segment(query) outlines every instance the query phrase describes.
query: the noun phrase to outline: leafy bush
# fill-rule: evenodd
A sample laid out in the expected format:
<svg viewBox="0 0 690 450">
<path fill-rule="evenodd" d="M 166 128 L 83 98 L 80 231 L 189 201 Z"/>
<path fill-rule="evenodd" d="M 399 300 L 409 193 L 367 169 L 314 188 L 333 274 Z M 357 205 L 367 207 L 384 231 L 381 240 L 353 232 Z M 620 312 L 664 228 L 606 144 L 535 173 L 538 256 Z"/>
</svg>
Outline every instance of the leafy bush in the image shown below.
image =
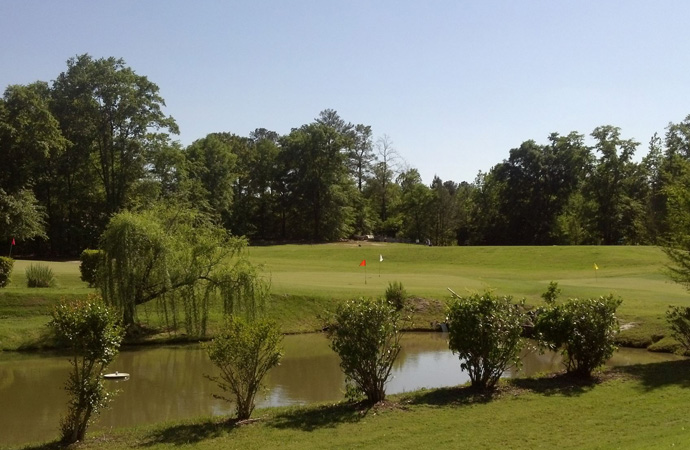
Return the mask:
<svg viewBox="0 0 690 450">
<path fill-rule="evenodd" d="M 546 303 L 550 305 L 555 303 L 557 299 L 561 292 L 561 288 L 558 288 L 558 283 L 551 281 L 545 292 L 541 296 Z"/>
<path fill-rule="evenodd" d="M 0 257 L 0 288 L 7 286 L 11 280 L 11 274 L 13 269 L 14 263 L 14 259 L 7 257 Z"/>
<path fill-rule="evenodd" d="M 461 361 L 461 368 L 468 372 L 472 387 L 483 390 L 490 389 L 494 387 L 506 369 L 520 363 L 520 352 L 524 346 L 524 340 L 521 336 L 524 317 L 521 305 L 513 303 L 511 297 L 499 297 L 488 291 L 483 294 L 474 294 L 467 297 L 459 297 L 449 305 L 447 319 L 449 330 L 449 346 L 453 353 L 457 353 Z"/>
<path fill-rule="evenodd" d="M 671 328 L 673 337 L 687 350 L 690 350 L 690 307 L 670 306 L 666 313 L 666 318 Z"/>
<path fill-rule="evenodd" d="M 26 270 L 25 272 L 27 280 L 27 286 L 31 288 L 38 287 L 50 287 L 55 285 L 55 278 L 53 272 L 47 265 L 41 264 L 31 264 Z"/>
<path fill-rule="evenodd" d="M 356 393 L 364 394 L 369 402 L 374 403 L 385 400 L 385 385 L 389 379 L 393 364 L 400 351 L 399 312 L 384 299 L 358 299 L 339 304 L 328 328 L 331 348 L 340 356 L 341 361 L 340 365 L 345 374 L 350 399 L 355 397 Z"/>
<path fill-rule="evenodd" d="M 103 252 L 100 250 L 85 249 L 80 256 L 80 266 L 81 280 L 88 283 L 89 287 L 93 287 L 96 285 L 98 268 L 103 258 Z"/>
<path fill-rule="evenodd" d="M 594 370 L 608 360 L 616 349 L 614 339 L 619 329 L 618 321 L 615 313 L 622 300 L 609 295 L 598 299 L 570 299 L 562 304 L 554 305 L 538 310 L 535 327 L 535 332 L 541 344 L 553 350 L 561 349 L 567 372 L 588 378 Z"/>
<path fill-rule="evenodd" d="M 407 293 L 403 286 L 401 282 L 390 282 L 386 290 L 385 295 L 386 301 L 392 305 L 398 310 L 402 310 L 404 306 L 405 299 L 407 298 Z"/>
<path fill-rule="evenodd" d="M 233 394 L 234 399 L 216 396 L 235 403 L 237 418 L 242 421 L 249 418 L 255 406 L 254 399 L 261 386 L 261 381 L 268 371 L 279 363 L 282 356 L 282 351 L 279 347 L 282 337 L 278 326 L 275 322 L 263 319 L 250 322 L 236 316 L 226 318 L 223 328 L 210 343 L 204 344 L 211 360 L 221 371 L 220 377 L 206 377 L 217 383 L 222 390 Z"/>
<path fill-rule="evenodd" d="M 108 403 L 110 399 L 102 383 L 103 370 L 116 357 L 124 332 L 117 322 L 117 313 L 107 308 L 99 296 L 91 295 L 85 299 L 61 301 L 53 311 L 50 324 L 55 331 L 57 338 L 70 349 L 70 362 L 72 366 L 65 388 L 69 394 L 68 412 L 61 422 L 62 442 L 68 444 L 83 440 L 88 425 Z"/>
</svg>

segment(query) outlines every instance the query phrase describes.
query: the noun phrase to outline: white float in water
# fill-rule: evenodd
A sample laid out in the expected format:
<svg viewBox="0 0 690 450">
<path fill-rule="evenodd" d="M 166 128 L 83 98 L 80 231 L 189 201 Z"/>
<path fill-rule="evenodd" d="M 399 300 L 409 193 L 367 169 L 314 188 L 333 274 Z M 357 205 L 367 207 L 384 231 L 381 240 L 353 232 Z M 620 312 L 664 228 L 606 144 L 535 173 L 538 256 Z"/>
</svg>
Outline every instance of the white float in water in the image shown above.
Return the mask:
<svg viewBox="0 0 690 450">
<path fill-rule="evenodd" d="M 108 374 L 103 375 L 105 379 L 116 380 L 129 379 L 129 373 L 121 373 L 117 371 L 116 372 Z"/>
</svg>

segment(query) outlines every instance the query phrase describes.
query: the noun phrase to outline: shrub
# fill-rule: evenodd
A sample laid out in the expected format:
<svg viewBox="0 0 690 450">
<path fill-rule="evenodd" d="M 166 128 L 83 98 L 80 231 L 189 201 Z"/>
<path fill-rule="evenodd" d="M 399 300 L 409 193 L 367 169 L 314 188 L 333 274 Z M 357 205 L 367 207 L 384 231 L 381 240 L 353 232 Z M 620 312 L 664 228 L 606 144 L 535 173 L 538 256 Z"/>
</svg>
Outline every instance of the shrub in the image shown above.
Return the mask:
<svg viewBox="0 0 690 450">
<path fill-rule="evenodd" d="M 55 278 L 53 272 L 47 265 L 41 264 L 32 264 L 26 269 L 27 287 L 31 288 L 38 287 L 50 287 L 55 285 Z"/>
<path fill-rule="evenodd" d="M 96 285 L 97 279 L 98 268 L 103 258 L 103 252 L 100 250 L 85 249 L 80 256 L 80 266 L 81 280 L 88 283 L 89 287 L 93 287 Z"/>
<path fill-rule="evenodd" d="M 390 282 L 386 290 L 385 295 L 386 301 L 395 307 L 398 311 L 403 309 L 405 300 L 407 298 L 407 294 L 401 282 Z"/>
<path fill-rule="evenodd" d="M 374 403 L 385 400 L 385 385 L 389 379 L 393 364 L 400 351 L 399 312 L 384 299 L 359 299 L 341 303 L 337 308 L 328 327 L 331 348 L 338 354 L 341 360 L 340 365 L 345 375 L 349 396 L 352 400 L 356 393 L 364 394 L 369 402 Z"/>
<path fill-rule="evenodd" d="M 619 326 L 615 313 L 622 300 L 609 295 L 598 299 L 571 299 L 562 304 L 549 306 L 538 310 L 535 327 L 535 332 L 542 346 L 555 350 L 560 348 L 563 355 L 567 372 L 583 377 L 589 377 L 594 370 L 608 360 L 616 349 L 614 338 L 619 330 Z"/>
<path fill-rule="evenodd" d="M 459 297 L 449 305 L 447 319 L 449 330 L 449 346 L 453 353 L 457 353 L 461 361 L 461 368 L 467 371 L 473 388 L 484 390 L 493 388 L 505 370 L 520 363 L 520 352 L 524 346 L 524 340 L 521 336 L 524 317 L 521 305 L 513 303 L 511 297 L 499 297 L 488 291 L 483 294 L 474 294 L 467 297 Z"/>
<path fill-rule="evenodd" d="M 14 259 L 7 257 L 0 257 L 0 288 L 7 286 L 11 281 L 11 275 L 13 268 L 14 263 Z"/>
<path fill-rule="evenodd" d="M 70 349 L 70 361 L 72 368 L 65 386 L 69 394 L 68 409 L 67 415 L 61 421 L 62 442 L 68 444 L 83 440 L 88 425 L 108 403 L 110 398 L 102 383 L 103 370 L 116 357 L 124 332 L 117 322 L 117 314 L 108 308 L 98 296 L 92 295 L 84 299 L 60 302 L 53 311 L 50 324 L 55 331 L 57 338 Z"/>
<path fill-rule="evenodd" d="M 546 303 L 550 305 L 555 303 L 557 299 L 561 292 L 561 288 L 558 288 L 558 283 L 551 281 L 545 292 L 541 296 Z"/>
<path fill-rule="evenodd" d="M 249 418 L 255 406 L 254 399 L 261 386 L 261 381 L 268 371 L 279 363 L 282 356 L 282 351 L 279 346 L 282 338 L 278 325 L 272 321 L 262 319 L 250 322 L 236 316 L 231 316 L 225 319 L 223 327 L 214 339 L 204 346 L 208 353 L 211 360 L 221 371 L 220 377 L 206 376 L 217 384 L 223 391 L 232 393 L 235 399 L 230 399 L 220 396 L 215 396 L 235 403 L 237 418 L 242 421 Z"/>
<path fill-rule="evenodd" d="M 690 307 L 670 306 L 666 313 L 666 319 L 670 326 L 673 336 L 686 350 L 690 350 Z"/>
</svg>

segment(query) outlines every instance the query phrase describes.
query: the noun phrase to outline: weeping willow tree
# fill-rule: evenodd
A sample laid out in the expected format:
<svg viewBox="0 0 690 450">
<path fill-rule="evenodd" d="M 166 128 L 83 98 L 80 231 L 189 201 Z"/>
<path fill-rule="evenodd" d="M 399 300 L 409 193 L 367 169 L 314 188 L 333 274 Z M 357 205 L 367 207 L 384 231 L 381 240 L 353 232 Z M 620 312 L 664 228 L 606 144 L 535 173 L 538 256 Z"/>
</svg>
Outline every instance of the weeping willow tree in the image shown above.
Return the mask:
<svg viewBox="0 0 690 450">
<path fill-rule="evenodd" d="M 137 212 L 124 211 L 112 217 L 101 238 L 101 247 L 104 253 L 104 262 L 99 272 L 98 285 L 105 300 L 121 312 L 124 326 L 131 330 L 137 322 L 137 306 L 151 302 L 164 317 L 167 324 L 175 329 L 182 326 L 189 335 L 202 336 L 206 333 L 209 311 L 215 305 L 227 314 L 241 313 L 252 319 L 262 306 L 268 291 L 267 283 L 260 278 L 256 268 L 243 257 L 243 251 L 247 244 L 246 239 L 229 235 L 225 229 L 215 225 L 204 214 L 192 209 L 168 205 L 159 205 Z"/>
</svg>

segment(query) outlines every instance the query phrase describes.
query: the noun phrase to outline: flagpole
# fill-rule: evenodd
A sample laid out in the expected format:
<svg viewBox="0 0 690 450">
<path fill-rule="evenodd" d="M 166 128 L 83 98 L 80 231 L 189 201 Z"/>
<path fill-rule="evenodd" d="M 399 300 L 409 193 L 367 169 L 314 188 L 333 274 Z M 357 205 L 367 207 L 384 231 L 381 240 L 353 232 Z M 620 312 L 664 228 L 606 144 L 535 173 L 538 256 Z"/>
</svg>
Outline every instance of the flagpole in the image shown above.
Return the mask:
<svg viewBox="0 0 690 450">
<path fill-rule="evenodd" d="M 11 258 L 13 244 L 14 238 L 13 241 L 10 242 L 9 257 Z"/>
</svg>

